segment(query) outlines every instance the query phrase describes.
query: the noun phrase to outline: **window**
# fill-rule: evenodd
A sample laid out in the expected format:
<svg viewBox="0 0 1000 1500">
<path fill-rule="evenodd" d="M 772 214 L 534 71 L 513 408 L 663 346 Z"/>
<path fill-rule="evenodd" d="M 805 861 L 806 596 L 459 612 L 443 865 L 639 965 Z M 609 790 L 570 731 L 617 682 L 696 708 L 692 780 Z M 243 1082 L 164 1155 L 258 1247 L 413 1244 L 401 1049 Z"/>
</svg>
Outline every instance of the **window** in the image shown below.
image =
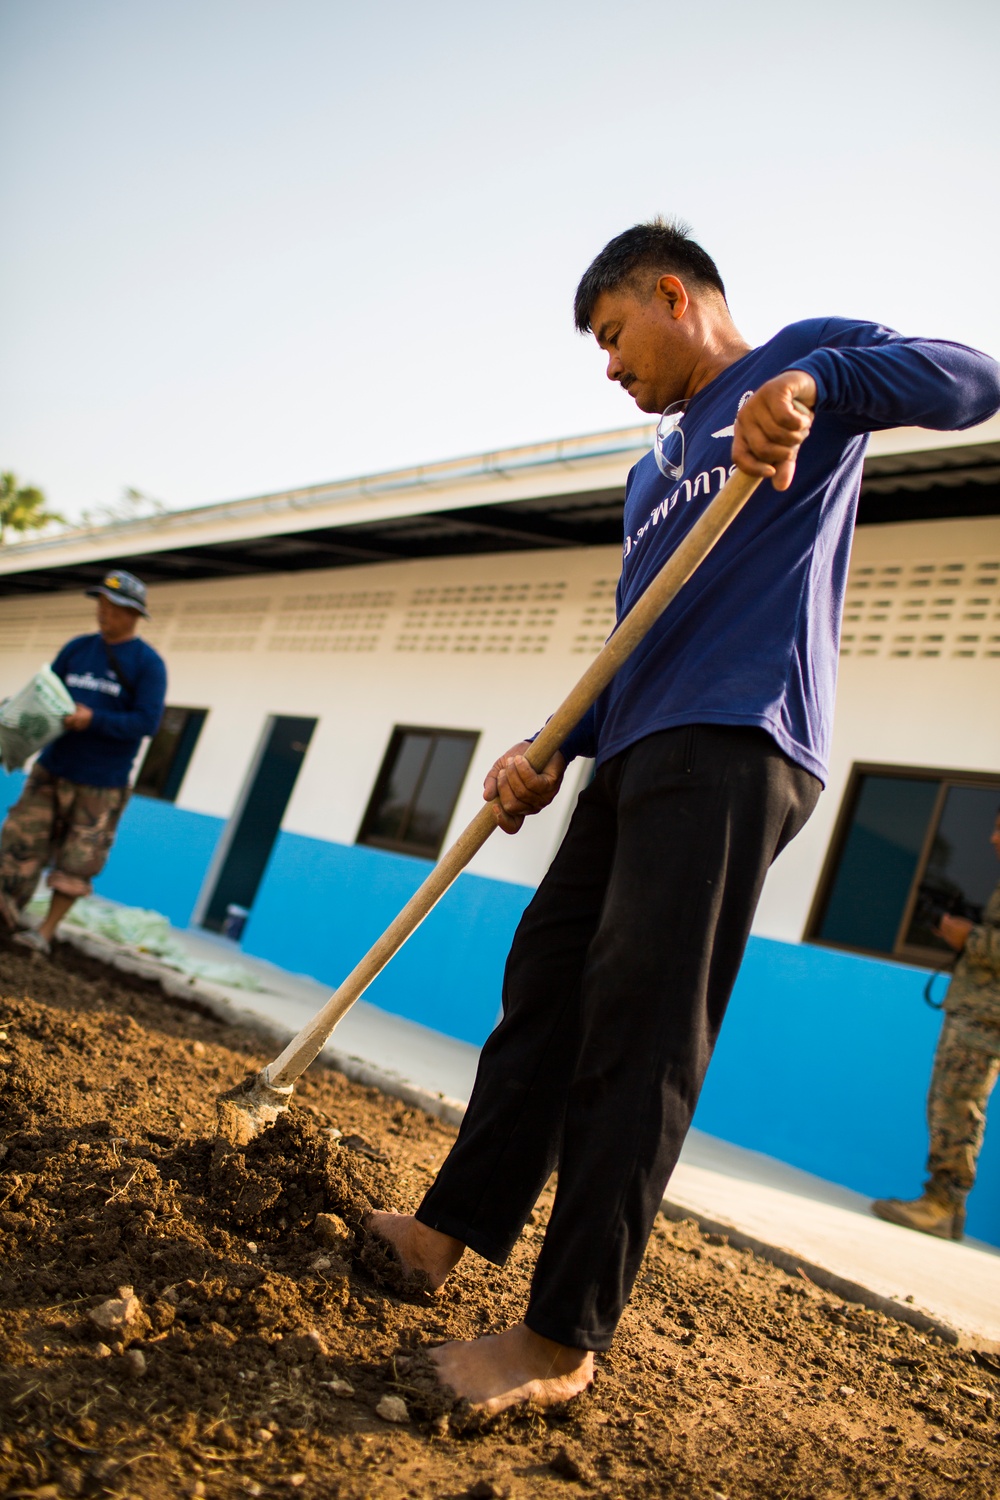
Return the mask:
<svg viewBox="0 0 1000 1500">
<path fill-rule="evenodd" d="M 910 768 L 854 766 L 806 934 L 807 940 L 906 961 L 937 962 L 952 951 L 934 931 L 934 905 L 977 919 L 1000 876 L 1000 868 L 989 841 L 1000 807 L 1000 776 Z"/>
<path fill-rule="evenodd" d="M 437 859 L 479 736 L 477 732 L 449 731 L 424 728 L 395 727 L 356 842 L 433 859 Z"/>
<path fill-rule="evenodd" d="M 159 728 L 149 744 L 134 785 L 135 792 L 149 797 L 170 801 L 175 800 L 208 712 L 203 709 L 167 706 Z"/>
</svg>

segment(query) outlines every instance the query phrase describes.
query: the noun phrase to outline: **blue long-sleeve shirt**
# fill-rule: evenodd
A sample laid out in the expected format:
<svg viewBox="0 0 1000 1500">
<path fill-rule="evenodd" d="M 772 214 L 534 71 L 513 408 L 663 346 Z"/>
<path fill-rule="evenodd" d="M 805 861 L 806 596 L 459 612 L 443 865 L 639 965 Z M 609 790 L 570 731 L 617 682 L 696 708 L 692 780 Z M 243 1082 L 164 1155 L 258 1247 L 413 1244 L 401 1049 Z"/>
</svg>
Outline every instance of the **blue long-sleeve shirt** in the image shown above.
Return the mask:
<svg viewBox="0 0 1000 1500">
<path fill-rule="evenodd" d="M 766 480 L 562 748 L 567 755 L 587 754 L 602 762 L 649 733 L 689 723 L 748 725 L 765 729 L 792 760 L 825 781 L 831 733 L 843 600 L 865 451 L 870 431 L 904 425 L 950 430 L 974 426 L 1000 409 L 1000 367 L 986 355 L 952 342 L 907 338 L 875 324 L 831 318 L 797 322 L 725 369 L 691 399 L 684 416 L 685 468 L 680 482 L 663 478 L 651 452 L 632 468 L 626 486 L 624 559 L 617 595 L 617 619 L 629 610 L 729 476 L 735 416 L 741 403 L 766 381 L 792 368 L 809 372 L 818 387 L 814 425 L 799 453 L 793 485 L 781 494 Z"/>
<path fill-rule="evenodd" d="M 139 636 L 110 647 L 130 682 L 131 691 L 121 682 L 113 668 L 100 633 L 76 637 L 62 647 L 52 664 L 52 670 L 62 679 L 75 702 L 93 709 L 92 723 L 83 731 L 67 731 L 43 750 L 38 762 L 54 775 L 84 785 L 99 787 L 123 786 L 128 783 L 131 767 L 143 738 L 156 732 L 162 716 L 166 692 L 166 667 L 160 655 Z"/>
</svg>

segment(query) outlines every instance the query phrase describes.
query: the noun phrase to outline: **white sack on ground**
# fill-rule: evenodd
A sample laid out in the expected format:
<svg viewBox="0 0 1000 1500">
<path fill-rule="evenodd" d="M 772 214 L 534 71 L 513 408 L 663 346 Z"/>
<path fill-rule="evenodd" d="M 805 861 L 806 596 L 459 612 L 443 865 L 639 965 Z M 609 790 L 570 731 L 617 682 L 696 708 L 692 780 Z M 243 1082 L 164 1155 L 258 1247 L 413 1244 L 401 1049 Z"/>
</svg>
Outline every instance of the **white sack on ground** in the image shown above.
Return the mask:
<svg viewBox="0 0 1000 1500">
<path fill-rule="evenodd" d="M 253 973 L 237 964 L 196 959 L 174 938 L 168 918 L 155 911 L 112 904 L 95 897 L 84 897 L 76 902 L 65 920 L 67 925 L 75 926 L 159 959 L 168 967 L 190 976 L 228 987 L 262 992 L 266 988 Z M 48 891 L 35 896 L 26 909 L 29 914 L 41 914 L 48 909 Z"/>
</svg>

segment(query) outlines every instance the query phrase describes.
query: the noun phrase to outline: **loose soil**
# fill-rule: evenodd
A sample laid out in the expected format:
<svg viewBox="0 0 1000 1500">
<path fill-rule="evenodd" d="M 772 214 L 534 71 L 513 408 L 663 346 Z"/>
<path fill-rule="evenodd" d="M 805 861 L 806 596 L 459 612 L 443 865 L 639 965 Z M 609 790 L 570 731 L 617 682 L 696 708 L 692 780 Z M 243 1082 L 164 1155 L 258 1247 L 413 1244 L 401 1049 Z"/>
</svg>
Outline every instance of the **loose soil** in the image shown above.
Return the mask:
<svg viewBox="0 0 1000 1500">
<path fill-rule="evenodd" d="M 427 1398 L 419 1350 L 436 1341 L 501 1329 L 519 1316 L 552 1197 L 548 1189 L 503 1271 L 466 1257 L 442 1297 L 409 1303 L 377 1283 L 378 1262 L 365 1255 L 359 1220 L 369 1206 L 412 1209 L 447 1151 L 454 1132 L 432 1118 L 320 1068 L 303 1080 L 290 1115 L 243 1151 L 215 1138 L 215 1097 L 269 1056 L 261 1036 L 225 1025 L 59 946 L 53 961 L 0 950 L 0 1392 L 0 1490 L 7 1497 L 316 1497 L 470 1497 L 765 1497 L 775 1500 L 877 1495 L 904 1500 L 997 1497 L 1000 1362 L 987 1353 L 968 1353 L 832 1295 L 686 1223 L 658 1221 L 631 1304 L 591 1393 L 556 1413 L 521 1412 L 478 1431 Z"/>
</svg>

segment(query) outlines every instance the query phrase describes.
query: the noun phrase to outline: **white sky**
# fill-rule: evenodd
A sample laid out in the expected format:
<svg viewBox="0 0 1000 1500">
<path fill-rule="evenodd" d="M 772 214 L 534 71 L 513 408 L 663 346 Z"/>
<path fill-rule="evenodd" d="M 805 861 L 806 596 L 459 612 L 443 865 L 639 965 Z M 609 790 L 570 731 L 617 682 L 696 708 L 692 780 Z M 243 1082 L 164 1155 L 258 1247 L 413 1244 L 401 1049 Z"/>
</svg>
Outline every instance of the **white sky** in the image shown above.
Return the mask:
<svg viewBox="0 0 1000 1500">
<path fill-rule="evenodd" d="M 993 0 L 842 0 L 822 7 L 789 1 L 509 0 L 503 5 L 288 0 L 0 0 L 0 203 L 0 465 L 39 485 L 70 516 L 133 485 L 177 507 L 635 422 L 634 403 L 604 380 L 601 353 L 572 329 L 572 292 L 588 261 L 615 232 L 658 211 L 683 216 L 720 265 L 738 326 L 755 343 L 801 315 L 852 314 L 1000 352 L 997 62 L 1000 8 Z"/>
</svg>

